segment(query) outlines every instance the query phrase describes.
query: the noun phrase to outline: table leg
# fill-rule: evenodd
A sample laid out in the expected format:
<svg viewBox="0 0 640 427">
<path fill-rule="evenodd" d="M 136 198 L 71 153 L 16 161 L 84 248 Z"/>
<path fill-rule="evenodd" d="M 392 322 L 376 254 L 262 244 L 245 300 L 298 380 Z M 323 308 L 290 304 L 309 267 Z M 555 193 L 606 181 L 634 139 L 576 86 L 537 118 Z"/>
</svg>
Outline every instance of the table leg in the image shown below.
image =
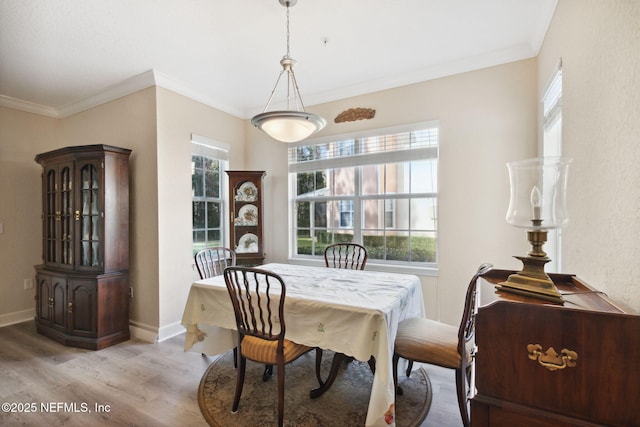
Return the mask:
<svg viewBox="0 0 640 427">
<path fill-rule="evenodd" d="M 319 387 L 310 391 L 310 396 L 313 399 L 319 397 L 331 387 L 338 374 L 341 365 L 348 357 L 342 353 L 336 352 L 333 358 L 329 375 L 326 381 L 321 383 L 320 387 Z"/>
</svg>

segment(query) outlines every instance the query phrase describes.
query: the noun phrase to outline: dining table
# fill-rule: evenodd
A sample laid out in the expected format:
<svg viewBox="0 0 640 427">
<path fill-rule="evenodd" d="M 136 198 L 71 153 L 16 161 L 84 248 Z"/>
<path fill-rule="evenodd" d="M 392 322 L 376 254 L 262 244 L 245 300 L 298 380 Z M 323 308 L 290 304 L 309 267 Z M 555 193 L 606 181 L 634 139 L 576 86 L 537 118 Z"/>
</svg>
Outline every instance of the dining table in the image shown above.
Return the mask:
<svg viewBox="0 0 640 427">
<path fill-rule="evenodd" d="M 395 396 L 392 359 L 394 342 L 399 322 L 409 317 L 425 317 L 425 311 L 420 280 L 416 275 L 363 270 L 355 270 L 277 263 L 269 263 L 255 267 L 278 274 L 286 285 L 285 314 L 287 339 L 303 345 L 334 351 L 336 355 L 344 355 L 362 361 L 376 361 L 365 426 L 395 426 Z M 237 339 L 235 317 L 223 275 L 196 281 L 191 285 L 181 323 L 186 329 L 184 349 L 210 355 L 220 354 L 236 347 Z"/>
</svg>

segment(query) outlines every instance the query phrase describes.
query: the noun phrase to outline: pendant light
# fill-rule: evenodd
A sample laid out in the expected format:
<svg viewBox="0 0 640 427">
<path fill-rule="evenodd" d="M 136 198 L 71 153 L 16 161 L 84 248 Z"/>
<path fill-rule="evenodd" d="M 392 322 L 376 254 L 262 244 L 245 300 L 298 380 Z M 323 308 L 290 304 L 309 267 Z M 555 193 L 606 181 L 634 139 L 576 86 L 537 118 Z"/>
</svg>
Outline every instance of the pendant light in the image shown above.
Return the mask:
<svg viewBox="0 0 640 427">
<path fill-rule="evenodd" d="M 263 112 L 255 116 L 251 120 L 252 125 L 266 133 L 272 138 L 282 142 L 291 143 L 303 140 L 326 126 L 326 120 L 316 114 L 305 112 L 293 69 L 294 60 L 290 56 L 289 8 L 297 3 L 297 0 L 279 0 L 280 4 L 286 7 L 287 37 L 286 55 L 281 59 L 280 63 L 283 68 L 279 75 Z M 287 86 L 286 90 L 287 98 L 287 110 L 267 111 L 282 77 L 286 72 Z"/>
</svg>

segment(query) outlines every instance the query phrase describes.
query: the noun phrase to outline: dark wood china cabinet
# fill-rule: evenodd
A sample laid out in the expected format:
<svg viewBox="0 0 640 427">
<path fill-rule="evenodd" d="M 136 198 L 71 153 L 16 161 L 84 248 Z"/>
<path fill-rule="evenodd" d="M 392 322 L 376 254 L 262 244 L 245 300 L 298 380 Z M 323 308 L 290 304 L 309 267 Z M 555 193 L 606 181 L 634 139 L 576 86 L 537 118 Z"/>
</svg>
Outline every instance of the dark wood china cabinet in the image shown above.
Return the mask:
<svg viewBox="0 0 640 427">
<path fill-rule="evenodd" d="M 128 161 L 131 150 L 107 145 L 88 145 L 67 147 L 37 155 L 35 159 L 43 167 L 42 186 L 43 264 L 35 267 L 37 275 L 36 302 L 36 323 L 38 332 L 66 345 L 97 350 L 129 339 L 129 184 Z"/>
<path fill-rule="evenodd" d="M 263 183 L 264 171 L 226 171 L 229 179 L 230 223 L 230 236 L 231 248 L 236 252 L 237 264 L 253 266 L 262 264 L 264 260 L 263 231 Z"/>
</svg>

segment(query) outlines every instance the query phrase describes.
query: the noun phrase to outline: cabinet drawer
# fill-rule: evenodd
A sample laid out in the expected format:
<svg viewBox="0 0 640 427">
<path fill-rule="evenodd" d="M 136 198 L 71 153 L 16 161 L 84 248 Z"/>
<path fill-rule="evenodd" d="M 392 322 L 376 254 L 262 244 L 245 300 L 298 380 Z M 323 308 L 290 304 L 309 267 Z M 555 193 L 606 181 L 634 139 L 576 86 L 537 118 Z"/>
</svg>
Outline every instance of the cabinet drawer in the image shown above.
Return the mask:
<svg viewBox="0 0 640 427">
<path fill-rule="evenodd" d="M 476 338 L 478 347 L 476 366 L 476 382 L 479 394 L 508 402 L 514 402 L 529 407 L 595 423 L 620 426 L 640 425 L 640 383 L 640 364 L 637 359 L 640 351 L 640 317 L 622 313 L 601 312 L 577 310 L 556 306 L 499 302 L 480 309 L 477 318 Z M 561 356 L 566 349 L 573 357 Z"/>
</svg>

